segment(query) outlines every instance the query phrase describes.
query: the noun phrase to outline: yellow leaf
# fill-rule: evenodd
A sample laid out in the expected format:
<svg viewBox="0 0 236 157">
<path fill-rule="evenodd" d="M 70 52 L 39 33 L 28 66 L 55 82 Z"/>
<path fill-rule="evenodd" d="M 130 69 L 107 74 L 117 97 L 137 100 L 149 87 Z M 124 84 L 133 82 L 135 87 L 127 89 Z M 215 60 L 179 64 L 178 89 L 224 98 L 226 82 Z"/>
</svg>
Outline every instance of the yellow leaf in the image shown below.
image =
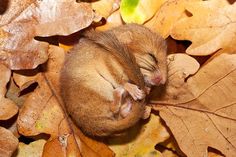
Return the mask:
<svg viewBox="0 0 236 157">
<path fill-rule="evenodd" d="M 42 156 L 43 149 L 44 145 L 46 142 L 46 140 L 41 139 L 36 141 L 29 143 L 31 144 L 25 144 L 21 142 L 19 144 L 18 151 L 15 157 L 38 157 Z"/>
<path fill-rule="evenodd" d="M 160 122 L 160 118 L 157 116 L 153 114 L 152 113 L 149 122 L 144 125 L 141 128 L 141 125 L 138 125 L 130 130 L 125 137 L 119 138 L 121 137 L 114 138 L 110 138 L 108 143 L 109 143 L 110 148 L 115 152 L 117 157 L 129 157 L 140 156 L 145 157 L 158 156 L 162 154 L 156 150 L 155 151 L 155 146 L 156 144 L 165 140 L 169 138 L 169 135 L 167 131 L 162 125 Z"/>
<path fill-rule="evenodd" d="M 159 1 L 153 0 L 132 0 L 134 1 L 127 0 L 123 0 L 121 1 L 121 5 L 120 7 L 122 19 L 127 23 L 135 23 L 142 24 L 146 21 L 150 19 L 156 12 L 160 7 L 166 0 L 157 0 Z"/>
<path fill-rule="evenodd" d="M 168 0 L 168 1 L 164 3 L 152 19 L 145 24 L 145 26 L 146 26 L 154 31 L 158 32 L 163 36 L 161 37 L 167 38 L 170 34 L 170 32 L 174 24 L 184 15 L 185 15 L 184 10 L 185 12 L 185 6 L 188 1 L 192 2 L 195 1 L 200 1 L 198 0 Z"/>
<path fill-rule="evenodd" d="M 119 4 L 118 1 L 112 0 L 98 0 L 100 1 L 96 1 L 92 3 L 92 6 L 93 10 L 96 10 L 94 11 L 103 17 L 106 18 L 111 15 L 111 13 L 115 11 L 115 10 L 119 8 Z"/>
</svg>

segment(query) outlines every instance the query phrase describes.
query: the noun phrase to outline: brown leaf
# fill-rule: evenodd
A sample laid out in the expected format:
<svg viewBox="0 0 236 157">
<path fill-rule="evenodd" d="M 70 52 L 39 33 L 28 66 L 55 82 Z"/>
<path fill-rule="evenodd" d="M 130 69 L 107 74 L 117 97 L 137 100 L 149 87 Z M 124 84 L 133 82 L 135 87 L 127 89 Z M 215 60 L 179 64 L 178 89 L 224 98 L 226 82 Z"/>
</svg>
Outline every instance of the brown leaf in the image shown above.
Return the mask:
<svg viewBox="0 0 236 157">
<path fill-rule="evenodd" d="M 8 130 L 2 127 L 0 127 L 0 156 L 5 157 L 11 157 L 14 151 L 17 149 L 18 145 L 18 139 Z"/>
<path fill-rule="evenodd" d="M 165 2 L 157 12 L 153 18 L 144 25 L 146 26 L 154 31 L 158 32 L 165 38 L 167 38 L 170 34 L 170 32 L 174 24 L 183 16 L 185 17 L 186 15 L 184 11 L 185 11 L 185 7 L 187 3 L 188 2 L 197 1 L 201 1 L 199 0 L 169 0 Z"/>
<path fill-rule="evenodd" d="M 74 0 L 50 0 L 48 1 L 23 1 L 24 7 L 17 7 L 17 14 L 13 11 L 9 11 L 7 14 L 12 17 L 11 20 L 13 21 L 4 22 L 2 23 L 7 23 L 0 28 L 0 62 L 5 64 L 11 68 L 9 69 L 31 69 L 36 67 L 40 64 L 45 62 L 47 59 L 48 43 L 38 41 L 33 38 L 37 36 L 67 35 L 73 33 L 82 29 L 89 26 L 97 17 L 94 13 L 89 3 L 78 3 Z M 21 1 L 14 1 L 8 10 L 12 10 L 16 8 L 15 6 L 21 4 Z M 6 16 L 4 15 L 2 18 Z"/>
<path fill-rule="evenodd" d="M 236 48 L 234 45 L 236 44 L 236 13 L 236 3 L 230 5 L 228 1 L 226 0 L 219 1 L 215 0 L 211 0 L 209 1 L 189 2 L 185 7 L 186 10 L 192 14 L 192 16 L 183 18 L 176 23 L 173 28 L 171 32 L 171 36 L 176 39 L 181 40 L 190 40 L 193 44 L 185 51 L 189 54 L 194 55 L 208 55 L 213 53 L 221 49 L 223 51 L 228 53 L 231 52 L 235 52 Z"/>
<path fill-rule="evenodd" d="M 47 142 L 44 147 L 43 156 L 81 156 L 81 153 L 88 157 L 91 153 L 97 157 L 102 156 L 97 152 L 94 153 L 92 149 L 88 147 L 83 147 L 83 145 L 86 145 L 86 141 L 82 141 L 80 138 L 76 138 L 76 136 L 68 120 L 68 118 L 61 100 L 60 101 L 59 88 L 59 84 L 60 68 L 63 64 L 65 52 L 64 53 L 63 49 L 55 46 L 50 46 L 49 52 L 49 59 L 47 63 L 43 68 L 44 72 L 37 74 L 38 76 L 36 80 L 39 85 L 35 90 L 26 100 L 23 107 L 21 109 L 18 119 L 18 129 L 20 133 L 26 136 L 33 136 L 42 133 L 50 134 L 50 138 Z M 103 149 L 100 153 L 106 152 L 107 147 L 103 146 Z M 107 155 L 108 157 L 112 155 Z"/>
<path fill-rule="evenodd" d="M 18 129 L 20 133 L 26 136 L 33 136 L 42 133 L 50 134 L 51 136 L 47 142 L 44 148 L 44 156 L 50 156 L 55 155 L 64 156 L 68 155 L 79 156 L 79 150 L 75 140 L 73 137 L 73 134 L 68 123 L 67 118 L 64 112 L 59 103 L 61 103 L 57 99 L 56 95 L 52 91 L 49 84 L 47 83 L 48 81 L 42 73 L 38 75 L 37 82 L 39 83 L 39 87 L 35 89 L 35 90 L 26 100 L 23 107 L 21 109 L 18 119 Z"/>
<path fill-rule="evenodd" d="M 0 120 L 6 120 L 12 117 L 17 114 L 18 110 L 18 108 L 15 104 L 14 102 L 9 99 L 5 98 L 6 90 L 6 86 L 10 79 L 11 74 L 11 70 L 4 66 L 5 65 L 0 64 L 0 77 L 1 75 L 0 82 Z"/>
<path fill-rule="evenodd" d="M 195 74 L 198 70 L 200 66 L 198 62 L 193 58 L 185 54 L 178 53 L 174 54 L 168 55 L 168 59 L 167 59 L 169 71 L 168 69 L 168 87 L 167 85 L 165 94 L 160 95 L 159 91 L 160 92 L 164 92 L 159 90 L 159 88 L 158 88 L 151 93 L 151 96 L 153 101 L 157 100 L 158 101 L 159 99 L 167 101 L 169 103 L 173 103 L 173 101 L 176 103 L 181 103 L 183 98 L 184 101 L 188 100 L 192 100 L 194 96 L 193 95 L 188 89 L 188 86 L 185 81 L 189 76 Z"/>
<path fill-rule="evenodd" d="M 47 63 L 47 64 L 42 65 L 44 73 L 46 78 L 47 78 L 49 85 L 50 83 L 50 88 L 52 88 L 54 92 L 55 91 L 59 98 L 60 92 L 60 73 L 61 69 L 64 64 L 64 60 L 66 52 L 61 48 L 59 47 L 53 46 L 51 45 L 49 49 L 49 59 Z"/>
<path fill-rule="evenodd" d="M 1 6 L 4 11 L 0 15 L 0 26 L 2 26 L 8 24 L 22 12 L 30 5 L 36 1 L 34 0 L 24 0 L 18 1 L 20 0 L 3 0 L 5 1 L 1 1 Z"/>
<path fill-rule="evenodd" d="M 98 156 L 98 155 L 102 157 L 113 157 L 115 156 L 114 152 L 109 149 L 106 145 L 98 141 L 92 139 L 86 136 L 71 122 L 72 123 L 70 123 L 76 136 L 75 135 L 78 144 L 79 144 L 82 156 L 87 156 L 91 157 L 94 156 Z"/>
<path fill-rule="evenodd" d="M 110 13 L 112 13 L 119 8 L 119 0 L 98 0 L 100 1 L 96 1 L 91 4 L 93 9 L 94 9 L 96 13 L 97 13 L 103 17 L 106 18 L 112 14 Z"/>
<path fill-rule="evenodd" d="M 157 101 L 152 101 L 156 103 L 154 108 L 160 110 L 160 115 L 165 121 L 171 130 L 177 141 L 182 151 L 188 156 L 196 157 L 203 156 L 207 156 L 207 148 L 210 147 L 217 149 L 226 156 L 233 157 L 236 153 L 236 145 L 235 141 L 236 129 L 236 104 L 235 106 L 236 99 L 235 95 L 236 89 L 235 83 L 236 71 L 235 73 L 236 65 L 236 55 L 225 54 L 221 54 L 212 59 L 211 61 L 206 64 L 193 76 L 184 81 L 186 77 L 178 77 L 181 70 L 180 65 L 184 63 L 182 67 L 182 74 L 187 73 L 185 67 L 187 67 L 186 60 L 181 63 L 174 60 L 169 64 L 170 72 L 169 77 L 173 78 L 167 86 L 166 96 L 162 97 Z M 189 62 L 189 67 L 193 64 Z M 179 64 L 178 68 L 174 67 Z M 192 72 L 197 70 L 192 69 Z"/>
</svg>

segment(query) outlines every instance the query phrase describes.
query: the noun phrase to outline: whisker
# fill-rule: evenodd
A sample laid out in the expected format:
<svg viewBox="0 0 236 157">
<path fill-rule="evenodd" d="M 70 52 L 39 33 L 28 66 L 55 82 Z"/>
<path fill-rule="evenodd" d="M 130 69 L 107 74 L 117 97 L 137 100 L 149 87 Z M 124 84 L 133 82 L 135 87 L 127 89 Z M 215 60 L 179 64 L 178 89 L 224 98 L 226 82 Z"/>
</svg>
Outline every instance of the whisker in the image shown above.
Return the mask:
<svg viewBox="0 0 236 157">
<path fill-rule="evenodd" d="M 142 66 L 139 67 L 145 70 L 149 71 L 151 70 L 146 67 Z"/>
<path fill-rule="evenodd" d="M 141 57 L 137 56 L 137 60 L 138 59 L 143 63 L 146 65 L 147 65 L 147 68 L 148 66 L 151 70 L 155 70 L 157 68 L 153 65 L 147 60 L 143 57 Z"/>
</svg>

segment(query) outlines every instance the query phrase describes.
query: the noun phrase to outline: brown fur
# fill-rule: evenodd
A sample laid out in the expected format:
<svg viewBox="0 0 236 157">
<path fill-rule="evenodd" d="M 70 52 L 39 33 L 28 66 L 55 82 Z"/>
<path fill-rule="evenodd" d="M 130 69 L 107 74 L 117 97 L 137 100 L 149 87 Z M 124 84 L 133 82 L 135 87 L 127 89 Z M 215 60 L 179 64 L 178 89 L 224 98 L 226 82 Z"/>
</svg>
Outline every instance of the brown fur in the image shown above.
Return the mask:
<svg viewBox="0 0 236 157">
<path fill-rule="evenodd" d="M 133 24 L 126 24 L 128 25 L 121 26 L 111 30 L 117 37 L 118 39 L 119 40 L 127 45 L 129 50 L 134 54 L 136 58 L 136 62 L 140 65 L 140 61 L 139 58 L 145 59 L 144 55 L 151 54 L 155 57 L 156 61 L 154 67 L 154 69 L 149 69 L 151 73 L 157 69 L 159 70 L 161 74 L 163 79 L 162 83 L 163 85 L 166 81 L 167 77 L 167 59 L 166 61 L 167 53 L 167 45 L 164 39 L 158 34 L 153 32 L 147 28 L 141 25 Z M 148 59 L 150 64 L 150 59 L 146 57 L 146 61 Z"/>
<path fill-rule="evenodd" d="M 139 67 L 143 64 L 139 58 L 151 52 L 159 60 L 158 64 L 166 64 L 165 58 L 166 54 L 165 49 L 165 44 L 163 39 L 143 26 L 131 24 L 129 25 L 125 25 L 103 33 L 94 34 L 88 33 L 86 38 L 82 39 L 67 56 L 64 67 L 61 73 L 61 91 L 64 102 L 69 114 L 79 127 L 87 134 L 95 136 L 107 136 L 124 130 L 132 126 L 140 120 L 144 114 L 145 106 L 144 101 L 134 101 L 130 96 L 126 96 L 124 100 L 131 103 L 132 107 L 130 112 L 125 118 L 117 118 L 115 114 L 111 111 L 111 107 L 114 101 L 113 93 L 118 87 L 122 87 L 125 82 L 130 82 L 130 81 L 142 89 L 144 89 L 144 79 Z M 150 64 L 155 66 L 155 68 L 159 68 L 159 65 L 156 65 L 155 58 Z M 163 77 L 166 77 L 166 65 L 162 69 L 163 73 Z M 150 61 L 150 56 L 146 59 Z M 150 71 L 151 75 L 154 71 Z"/>
</svg>

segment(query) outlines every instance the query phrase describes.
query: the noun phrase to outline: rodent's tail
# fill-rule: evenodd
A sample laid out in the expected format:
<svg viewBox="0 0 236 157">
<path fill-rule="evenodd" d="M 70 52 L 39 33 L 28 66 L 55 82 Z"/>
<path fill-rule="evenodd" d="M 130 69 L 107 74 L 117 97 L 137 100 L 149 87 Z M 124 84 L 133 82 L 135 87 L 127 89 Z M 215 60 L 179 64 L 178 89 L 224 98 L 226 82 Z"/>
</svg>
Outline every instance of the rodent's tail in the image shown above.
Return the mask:
<svg viewBox="0 0 236 157">
<path fill-rule="evenodd" d="M 128 115 L 125 118 L 117 120 L 111 119 L 107 119 L 102 121 L 102 125 L 100 120 L 99 123 L 96 123 L 96 119 L 94 122 L 97 124 L 99 124 L 99 126 L 94 125 L 93 131 L 94 135 L 92 136 L 106 136 L 113 135 L 117 133 L 121 133 L 127 129 L 133 126 L 139 121 L 143 114 L 145 110 L 145 106 L 143 102 L 143 104 L 141 104 L 132 100 L 132 108 Z M 99 120 L 98 118 L 97 120 Z M 100 127 L 101 126 L 103 127 Z"/>
<path fill-rule="evenodd" d="M 123 66 L 124 70 L 128 77 L 133 83 L 137 85 L 142 89 L 144 89 L 144 79 L 139 67 L 134 56 L 132 52 L 130 52 L 128 48 L 125 44 L 120 42 L 116 36 L 112 31 L 99 32 L 95 32 L 95 31 L 87 34 L 88 39 L 92 40 L 95 43 L 100 47 L 104 49 L 116 58 L 119 63 Z"/>
</svg>

